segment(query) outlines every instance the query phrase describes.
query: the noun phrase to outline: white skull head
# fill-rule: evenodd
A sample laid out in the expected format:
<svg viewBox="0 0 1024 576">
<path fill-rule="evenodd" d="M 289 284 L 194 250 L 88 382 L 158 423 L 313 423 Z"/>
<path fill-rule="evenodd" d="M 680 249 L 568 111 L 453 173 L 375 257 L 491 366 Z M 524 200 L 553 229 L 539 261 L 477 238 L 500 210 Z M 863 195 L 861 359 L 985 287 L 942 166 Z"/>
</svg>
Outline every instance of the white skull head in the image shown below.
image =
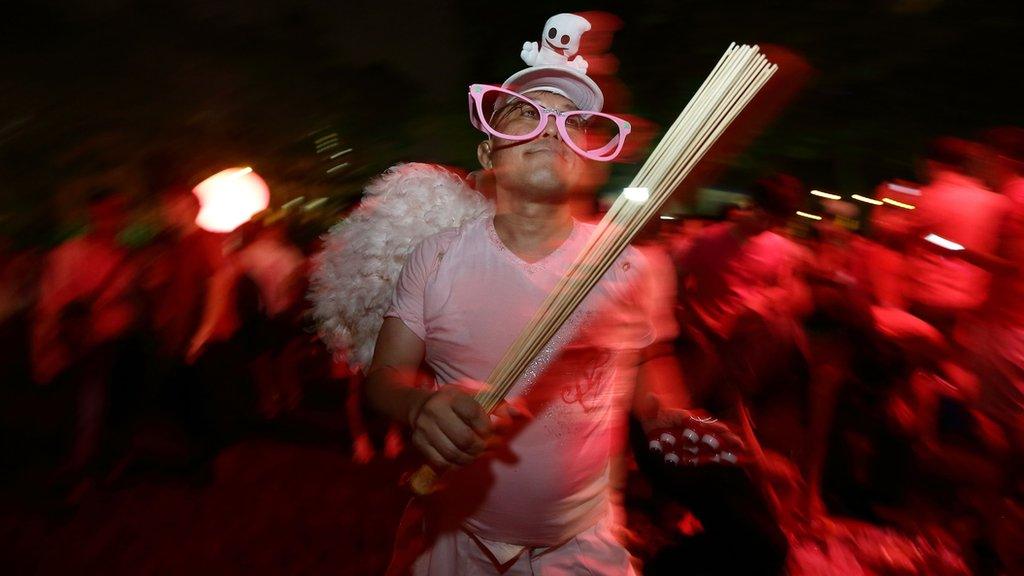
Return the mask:
<svg viewBox="0 0 1024 576">
<path fill-rule="evenodd" d="M 542 36 L 542 41 L 544 45 L 568 58 L 570 58 L 578 52 L 580 40 L 583 33 L 591 29 L 591 25 L 588 20 L 578 15 L 567 13 L 562 13 L 551 17 L 546 22 Z"/>
</svg>

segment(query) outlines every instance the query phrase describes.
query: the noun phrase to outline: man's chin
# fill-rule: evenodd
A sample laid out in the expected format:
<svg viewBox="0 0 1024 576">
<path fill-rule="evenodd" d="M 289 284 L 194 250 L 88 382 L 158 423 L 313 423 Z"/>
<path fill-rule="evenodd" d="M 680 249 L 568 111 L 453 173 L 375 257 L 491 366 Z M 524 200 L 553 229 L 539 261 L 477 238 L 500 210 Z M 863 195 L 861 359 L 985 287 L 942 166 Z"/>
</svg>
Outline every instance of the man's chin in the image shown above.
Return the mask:
<svg viewBox="0 0 1024 576">
<path fill-rule="evenodd" d="M 559 170 L 538 170 L 531 173 L 526 183 L 527 191 L 532 198 L 539 201 L 543 199 L 553 202 L 563 202 L 569 197 L 572 184 L 566 174 Z"/>
<path fill-rule="evenodd" d="M 521 197 L 538 202 L 562 203 L 568 199 L 572 190 L 577 184 L 577 175 L 573 173 L 571 166 L 559 157 L 554 157 L 520 166 L 517 170 L 504 173 L 496 170 L 495 175 L 498 185 L 510 190 L 515 190 Z"/>
</svg>

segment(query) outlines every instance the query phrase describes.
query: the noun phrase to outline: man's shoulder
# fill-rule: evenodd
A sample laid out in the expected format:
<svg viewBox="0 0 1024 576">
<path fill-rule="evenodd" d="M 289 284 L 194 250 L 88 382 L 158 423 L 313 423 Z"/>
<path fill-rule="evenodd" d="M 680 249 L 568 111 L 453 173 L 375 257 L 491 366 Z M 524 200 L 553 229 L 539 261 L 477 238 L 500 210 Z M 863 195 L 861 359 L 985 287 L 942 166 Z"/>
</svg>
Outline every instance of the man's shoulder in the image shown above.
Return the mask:
<svg viewBox="0 0 1024 576">
<path fill-rule="evenodd" d="M 783 234 L 770 230 L 761 233 L 753 238 L 745 245 L 747 253 L 753 257 L 765 261 L 790 264 L 808 260 L 813 258 L 812 253 L 805 247 Z"/>
<path fill-rule="evenodd" d="M 90 259 L 100 259 L 119 254 L 123 251 L 120 247 L 109 245 L 95 240 L 87 235 L 81 235 L 66 240 L 51 250 L 51 259 L 82 261 L 87 264 Z"/>
<path fill-rule="evenodd" d="M 802 253 L 805 249 L 797 242 L 785 235 L 775 231 L 770 230 L 762 233 L 755 238 L 755 243 L 763 248 L 763 249 L 787 255 L 794 255 Z"/>
<path fill-rule="evenodd" d="M 731 236 L 730 235 L 733 224 L 728 221 L 722 221 L 709 224 L 699 231 L 695 236 L 695 240 L 706 241 L 704 242 Z"/>
<path fill-rule="evenodd" d="M 468 238 L 472 238 L 485 232 L 486 219 L 490 216 L 481 216 L 476 218 L 471 219 L 456 227 L 445 228 L 426 237 L 420 242 L 416 249 L 420 251 L 441 252 L 445 251 L 454 245 Z"/>
<path fill-rule="evenodd" d="M 724 242 L 735 242 L 730 231 L 731 227 L 731 222 L 717 222 L 706 226 L 693 235 L 687 244 L 688 251 L 698 251 L 705 250 L 718 245 Z"/>
</svg>

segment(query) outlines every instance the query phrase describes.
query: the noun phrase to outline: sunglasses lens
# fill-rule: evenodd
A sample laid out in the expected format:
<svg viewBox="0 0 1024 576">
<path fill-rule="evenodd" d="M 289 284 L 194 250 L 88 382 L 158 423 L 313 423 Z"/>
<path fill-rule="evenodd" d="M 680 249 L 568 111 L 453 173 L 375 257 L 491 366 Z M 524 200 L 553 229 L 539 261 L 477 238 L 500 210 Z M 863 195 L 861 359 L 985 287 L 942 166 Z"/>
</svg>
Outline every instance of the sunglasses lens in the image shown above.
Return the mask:
<svg viewBox="0 0 1024 576">
<path fill-rule="evenodd" d="M 589 154 L 593 154 L 600 158 L 611 157 L 616 153 L 619 143 L 623 137 L 618 124 L 612 119 L 603 115 L 583 112 L 569 114 L 565 118 L 566 133 L 574 145 Z"/>
<path fill-rule="evenodd" d="M 542 117 L 541 111 L 530 101 L 518 96 L 509 93 L 496 90 L 487 90 L 482 96 L 483 109 L 487 117 L 482 119 L 490 130 L 502 135 L 519 136 L 530 134 L 536 131 Z"/>
</svg>

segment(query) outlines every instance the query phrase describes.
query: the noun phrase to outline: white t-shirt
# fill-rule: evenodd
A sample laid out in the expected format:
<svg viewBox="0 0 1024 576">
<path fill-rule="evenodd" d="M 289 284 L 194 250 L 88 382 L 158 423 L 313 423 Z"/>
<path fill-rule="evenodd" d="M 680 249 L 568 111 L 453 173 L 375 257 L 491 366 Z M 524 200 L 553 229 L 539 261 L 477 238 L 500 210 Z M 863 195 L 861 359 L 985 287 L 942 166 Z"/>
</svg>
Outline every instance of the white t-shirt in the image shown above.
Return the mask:
<svg viewBox="0 0 1024 576">
<path fill-rule="evenodd" d="M 523 397 L 534 417 L 511 435 L 506 450 L 486 454 L 471 465 L 446 476 L 447 489 L 437 495 L 441 510 L 483 539 L 526 546 L 551 546 L 565 541 L 598 522 L 608 509 L 608 468 L 611 455 L 620 448 L 635 378 L 636 352 L 654 341 L 648 307 L 641 305 L 645 287 L 647 264 L 639 252 L 629 248 L 615 263 L 509 393 L 509 397 Z M 425 342 L 426 362 L 436 373 L 436 385 L 441 386 L 467 379 L 484 381 L 583 248 L 595 226 L 576 222 L 568 239 L 551 254 L 532 264 L 520 259 L 499 241 L 490 215 L 427 238 L 411 254 L 398 281 L 392 307 L 385 316 L 396 317 Z"/>
</svg>

